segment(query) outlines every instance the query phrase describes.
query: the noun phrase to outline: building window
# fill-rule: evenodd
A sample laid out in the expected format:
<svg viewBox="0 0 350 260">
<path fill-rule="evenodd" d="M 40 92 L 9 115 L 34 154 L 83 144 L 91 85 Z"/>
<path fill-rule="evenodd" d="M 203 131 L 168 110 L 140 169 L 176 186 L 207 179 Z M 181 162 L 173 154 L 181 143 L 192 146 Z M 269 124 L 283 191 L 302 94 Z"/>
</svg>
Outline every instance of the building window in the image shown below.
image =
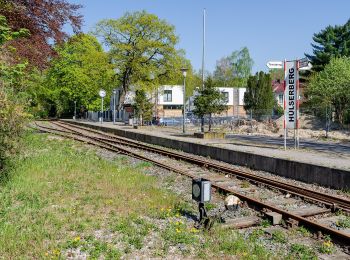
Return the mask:
<svg viewBox="0 0 350 260">
<path fill-rule="evenodd" d="M 229 101 L 229 93 L 227 92 L 222 92 L 222 94 L 223 94 L 225 99 L 224 99 L 227 104 Z"/>
<path fill-rule="evenodd" d="M 283 94 L 279 94 L 278 98 L 278 102 L 279 104 L 283 104 Z"/>
<path fill-rule="evenodd" d="M 174 109 L 177 109 L 178 110 L 182 109 L 183 106 L 181 105 L 163 105 L 163 109 L 168 109 L 166 110 L 172 109 L 170 110 Z"/>
<path fill-rule="evenodd" d="M 164 100 L 162 101 L 167 102 L 172 102 L 172 90 L 164 90 Z"/>
</svg>

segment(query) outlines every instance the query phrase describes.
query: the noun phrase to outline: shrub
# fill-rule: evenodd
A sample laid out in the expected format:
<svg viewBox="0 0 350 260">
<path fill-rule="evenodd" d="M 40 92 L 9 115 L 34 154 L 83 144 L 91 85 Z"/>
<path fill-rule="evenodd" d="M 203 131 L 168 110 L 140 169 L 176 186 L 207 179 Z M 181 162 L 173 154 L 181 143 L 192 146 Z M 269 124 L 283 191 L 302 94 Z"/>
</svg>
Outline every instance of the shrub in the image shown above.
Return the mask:
<svg viewBox="0 0 350 260">
<path fill-rule="evenodd" d="M 5 91 L 4 87 L 0 87 L 0 180 L 4 177 L 1 173 L 4 169 L 8 158 L 10 156 L 17 151 L 20 136 L 23 132 L 23 126 L 27 117 L 24 111 L 22 106 L 16 102 L 14 98 L 13 98 Z"/>
</svg>

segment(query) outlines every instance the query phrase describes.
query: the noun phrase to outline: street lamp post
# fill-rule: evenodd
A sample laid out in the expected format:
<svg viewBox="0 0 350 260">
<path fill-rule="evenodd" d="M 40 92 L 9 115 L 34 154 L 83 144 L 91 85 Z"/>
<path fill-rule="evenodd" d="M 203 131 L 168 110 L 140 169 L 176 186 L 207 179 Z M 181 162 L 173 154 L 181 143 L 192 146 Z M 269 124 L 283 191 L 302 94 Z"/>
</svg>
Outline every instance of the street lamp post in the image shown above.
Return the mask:
<svg viewBox="0 0 350 260">
<path fill-rule="evenodd" d="M 102 125 L 103 122 L 103 102 L 104 98 L 106 95 L 105 89 L 104 91 L 102 88 L 99 92 L 99 96 L 101 97 L 101 114 L 100 121 Z"/>
<path fill-rule="evenodd" d="M 76 120 L 76 102 L 78 101 L 74 101 L 74 120 Z"/>
<path fill-rule="evenodd" d="M 116 122 L 116 108 L 115 110 L 116 104 L 116 92 L 117 92 L 115 88 L 113 91 L 113 124 L 117 123 Z"/>
<path fill-rule="evenodd" d="M 187 70 L 189 69 L 185 68 L 181 68 L 181 70 L 183 74 L 184 79 L 183 86 L 183 133 L 187 132 L 186 131 L 185 128 L 185 120 L 186 116 L 185 115 L 185 109 L 186 87 L 186 80 Z"/>
</svg>

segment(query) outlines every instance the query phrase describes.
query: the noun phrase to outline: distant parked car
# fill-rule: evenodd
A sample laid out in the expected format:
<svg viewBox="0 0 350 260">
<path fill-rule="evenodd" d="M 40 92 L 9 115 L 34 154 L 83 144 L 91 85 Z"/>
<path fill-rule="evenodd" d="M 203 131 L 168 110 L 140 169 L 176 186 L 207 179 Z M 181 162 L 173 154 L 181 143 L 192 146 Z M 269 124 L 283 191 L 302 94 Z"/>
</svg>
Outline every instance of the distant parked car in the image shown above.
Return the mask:
<svg viewBox="0 0 350 260">
<path fill-rule="evenodd" d="M 174 118 L 160 118 L 159 120 L 159 124 L 164 126 L 168 126 L 179 125 L 181 122 L 178 120 Z"/>
</svg>

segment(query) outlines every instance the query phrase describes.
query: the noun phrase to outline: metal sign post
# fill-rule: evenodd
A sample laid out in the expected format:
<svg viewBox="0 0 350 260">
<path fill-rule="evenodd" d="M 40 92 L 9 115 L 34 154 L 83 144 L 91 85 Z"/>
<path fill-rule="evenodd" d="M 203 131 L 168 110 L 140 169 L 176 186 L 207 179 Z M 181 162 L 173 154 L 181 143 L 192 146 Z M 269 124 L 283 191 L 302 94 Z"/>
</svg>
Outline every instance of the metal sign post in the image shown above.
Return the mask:
<svg viewBox="0 0 350 260">
<path fill-rule="evenodd" d="M 284 94 L 285 98 L 285 128 L 288 129 L 293 129 L 294 131 L 294 135 L 295 147 L 296 149 L 296 137 L 297 115 L 297 92 L 298 78 L 297 61 L 293 60 L 295 61 L 286 61 L 285 64 L 285 90 Z"/>
<path fill-rule="evenodd" d="M 116 122 L 116 92 L 117 92 L 115 88 L 113 91 L 113 124 L 117 123 Z"/>
<path fill-rule="evenodd" d="M 284 128 L 284 148 L 286 151 L 287 145 L 287 129 L 294 129 L 294 143 L 295 149 L 299 148 L 299 107 L 300 103 L 299 92 L 299 70 L 311 70 L 312 66 L 307 58 L 299 59 L 288 61 L 284 60 L 284 62 L 278 61 L 270 61 L 266 64 L 269 69 L 284 69 Z"/>
<path fill-rule="evenodd" d="M 102 125 L 103 122 L 103 102 L 104 98 L 106 95 L 105 89 L 104 91 L 102 88 L 99 92 L 99 96 L 101 97 L 101 114 L 100 121 Z"/>
</svg>

